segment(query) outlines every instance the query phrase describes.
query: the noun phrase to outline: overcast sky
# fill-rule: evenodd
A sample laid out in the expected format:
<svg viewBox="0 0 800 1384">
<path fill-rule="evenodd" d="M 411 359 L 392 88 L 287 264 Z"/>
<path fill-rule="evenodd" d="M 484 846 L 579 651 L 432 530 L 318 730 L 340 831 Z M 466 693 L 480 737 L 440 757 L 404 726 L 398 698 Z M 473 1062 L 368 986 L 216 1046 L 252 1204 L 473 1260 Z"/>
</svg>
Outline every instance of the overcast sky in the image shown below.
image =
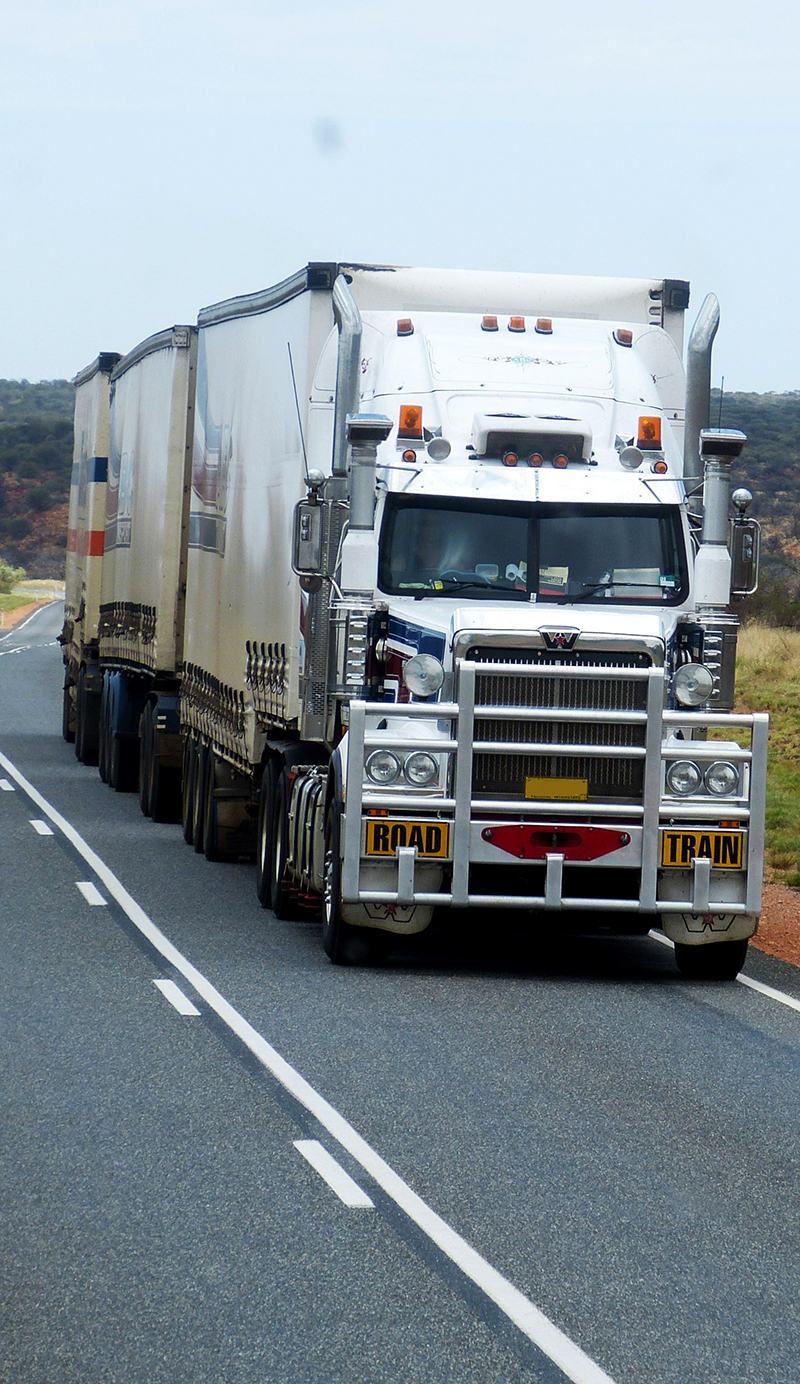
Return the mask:
<svg viewBox="0 0 800 1384">
<path fill-rule="evenodd" d="M 795 3 L 677 0 L 656 6 L 637 0 L 399 0 L 366 5 L 343 0 L 150 0 L 0 0 L 1 227 L 0 378 L 69 378 L 101 350 L 126 351 L 147 335 L 175 322 L 192 322 L 203 305 L 272 284 L 311 259 L 585 274 L 683 278 L 692 281 L 691 319 L 710 289 L 721 298 L 722 319 L 714 357 L 714 383 L 724 374 L 726 389 L 800 389 L 800 309 L 798 168 L 800 19 Z"/>
</svg>

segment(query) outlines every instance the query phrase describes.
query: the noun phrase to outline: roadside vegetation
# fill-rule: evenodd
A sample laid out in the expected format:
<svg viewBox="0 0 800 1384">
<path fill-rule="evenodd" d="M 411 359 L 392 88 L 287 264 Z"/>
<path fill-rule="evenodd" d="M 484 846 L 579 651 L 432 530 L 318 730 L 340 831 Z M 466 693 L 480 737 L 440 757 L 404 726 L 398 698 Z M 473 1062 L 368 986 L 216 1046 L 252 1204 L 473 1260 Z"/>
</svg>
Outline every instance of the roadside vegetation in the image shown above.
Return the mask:
<svg viewBox="0 0 800 1384">
<path fill-rule="evenodd" d="M 771 716 L 767 808 L 767 860 L 778 881 L 800 889 L 800 630 L 749 623 L 740 632 L 737 667 L 737 710 L 767 711 Z"/>
</svg>

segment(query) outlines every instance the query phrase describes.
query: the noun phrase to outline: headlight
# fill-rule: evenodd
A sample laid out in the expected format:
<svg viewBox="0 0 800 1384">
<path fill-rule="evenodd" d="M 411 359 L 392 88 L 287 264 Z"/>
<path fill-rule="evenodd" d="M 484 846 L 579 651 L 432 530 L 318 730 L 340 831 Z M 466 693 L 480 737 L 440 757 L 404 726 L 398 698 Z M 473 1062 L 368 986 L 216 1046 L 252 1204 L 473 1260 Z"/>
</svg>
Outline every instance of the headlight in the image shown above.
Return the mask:
<svg viewBox="0 0 800 1384">
<path fill-rule="evenodd" d="M 696 792 L 701 784 L 702 776 L 698 767 L 694 762 L 683 760 L 676 760 L 668 766 L 666 773 L 666 784 L 671 793 L 681 796 L 686 796 Z"/>
<path fill-rule="evenodd" d="M 436 762 L 432 756 L 425 752 L 418 751 L 409 754 L 404 763 L 403 770 L 406 779 L 411 785 L 423 787 L 428 786 L 438 778 L 438 771 Z"/>
<path fill-rule="evenodd" d="M 718 761 L 711 764 L 706 770 L 704 777 L 705 785 L 708 792 L 718 796 L 731 796 L 737 793 L 739 788 L 739 772 L 734 764 L 724 761 Z"/>
<path fill-rule="evenodd" d="M 416 654 L 405 662 L 402 669 L 403 681 L 413 695 L 427 697 L 434 695 L 442 686 L 444 679 L 444 669 L 441 663 L 435 656 L 428 654 Z"/>
<path fill-rule="evenodd" d="M 370 780 L 378 785 L 385 786 L 395 783 L 400 775 L 400 763 L 396 755 L 390 751 L 379 749 L 370 754 L 366 762 L 366 773 Z"/>
<path fill-rule="evenodd" d="M 714 684 L 713 675 L 705 665 L 698 663 L 687 663 L 680 666 L 675 673 L 673 680 L 673 688 L 676 699 L 683 707 L 696 707 L 707 701 L 713 691 Z"/>
</svg>

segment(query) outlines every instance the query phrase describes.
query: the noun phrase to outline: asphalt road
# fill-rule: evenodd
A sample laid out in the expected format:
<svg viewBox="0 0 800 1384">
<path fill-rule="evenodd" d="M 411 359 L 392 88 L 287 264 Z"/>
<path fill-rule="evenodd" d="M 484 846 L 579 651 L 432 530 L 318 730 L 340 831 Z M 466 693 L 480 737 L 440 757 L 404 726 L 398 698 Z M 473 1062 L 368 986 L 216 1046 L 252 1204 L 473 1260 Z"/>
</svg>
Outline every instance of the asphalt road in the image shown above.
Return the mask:
<svg viewBox="0 0 800 1384">
<path fill-rule="evenodd" d="M 211 865 L 185 846 L 179 829 L 143 819 L 135 795 L 114 795 L 60 738 L 60 606 L 52 606 L 0 641 L 0 915 L 2 1168 L 0 1380 L 24 1384 L 248 1381 L 300 1384 L 580 1380 L 788 1384 L 800 1379 L 799 1093 L 800 1011 L 741 984 L 699 985 L 679 978 L 669 949 L 652 939 L 532 941 L 485 923 L 467 934 L 457 927 L 402 943 L 376 972 L 332 968 L 321 950 L 318 923 L 279 922 L 258 906 L 251 864 Z M 751 951 L 746 974 L 800 999 L 798 970 Z M 354 1181 L 343 1195 L 372 1205 L 347 1205 L 308 1161 L 319 1144 Z M 181 1015 L 154 981 L 172 981 L 199 1012 Z"/>
</svg>

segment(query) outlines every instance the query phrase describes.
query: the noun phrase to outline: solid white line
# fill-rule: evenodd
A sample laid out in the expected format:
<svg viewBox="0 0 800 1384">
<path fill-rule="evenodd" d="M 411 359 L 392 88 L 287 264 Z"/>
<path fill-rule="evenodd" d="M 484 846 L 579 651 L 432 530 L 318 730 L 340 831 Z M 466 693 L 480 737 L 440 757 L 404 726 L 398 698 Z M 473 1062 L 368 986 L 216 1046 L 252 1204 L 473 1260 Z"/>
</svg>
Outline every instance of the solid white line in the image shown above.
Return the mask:
<svg viewBox="0 0 800 1384">
<path fill-rule="evenodd" d="M 738 982 L 770 999 L 794 1010 L 800 1013 L 800 999 L 775 989 L 744 974 L 740 974 L 735 978 Z M 651 931 L 648 937 L 670 947 L 674 947 L 672 941 L 659 933 Z"/>
<path fill-rule="evenodd" d="M 3 778 L 0 781 L 0 790 L 7 792 L 14 792 L 15 790 L 10 782 L 7 779 Z"/>
<path fill-rule="evenodd" d="M 86 861 L 135 926 L 174 969 L 178 971 L 274 1077 L 310 1113 L 453 1263 L 575 1384 L 613 1384 L 612 1378 L 431 1208 L 408 1185 L 335 1108 L 252 1027 L 197 968 L 161 932 L 100 857 L 88 845 L 71 824 L 35 789 L 10 760 L 0 752 L 0 765 L 53 822 Z"/>
<path fill-rule="evenodd" d="M 51 836 L 54 834 L 50 826 L 42 820 L 36 819 L 31 819 L 30 824 L 39 835 L 44 836 Z"/>
<path fill-rule="evenodd" d="M 294 1146 L 335 1193 L 346 1206 L 353 1208 L 373 1208 L 374 1204 L 370 1198 L 321 1144 L 315 1140 L 294 1140 Z"/>
<path fill-rule="evenodd" d="M 197 1016 L 201 1013 L 196 1007 L 171 979 L 161 978 L 153 980 L 154 984 L 179 1013 L 185 1016 Z"/>
<path fill-rule="evenodd" d="M 747 976 L 741 974 L 736 977 L 740 983 L 793 1010 L 800 1012 L 800 1000 L 792 996 L 764 984 Z"/>
<path fill-rule="evenodd" d="M 107 906 L 107 901 L 99 891 L 94 883 L 90 881 L 76 882 L 78 889 L 89 904 L 96 906 Z"/>
</svg>

